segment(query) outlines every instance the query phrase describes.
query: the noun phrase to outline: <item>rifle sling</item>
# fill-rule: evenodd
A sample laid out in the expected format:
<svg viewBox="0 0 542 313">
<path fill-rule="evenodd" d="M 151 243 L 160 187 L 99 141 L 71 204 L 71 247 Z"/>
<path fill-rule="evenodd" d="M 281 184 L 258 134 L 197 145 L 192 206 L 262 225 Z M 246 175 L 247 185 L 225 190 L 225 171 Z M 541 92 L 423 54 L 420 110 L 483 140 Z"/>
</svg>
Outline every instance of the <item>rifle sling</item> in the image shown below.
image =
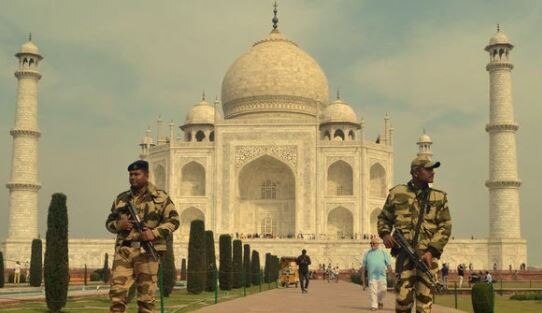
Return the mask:
<svg viewBox="0 0 542 313">
<path fill-rule="evenodd" d="M 420 201 L 420 199 L 417 195 L 416 199 L 420 205 L 420 210 L 413 240 L 412 245 L 415 250 L 417 246 L 417 244 L 422 222 L 423 222 L 425 211 L 427 210 L 427 206 L 429 201 L 430 193 L 430 188 L 425 192 L 423 192 L 423 194 L 422 201 Z"/>
</svg>

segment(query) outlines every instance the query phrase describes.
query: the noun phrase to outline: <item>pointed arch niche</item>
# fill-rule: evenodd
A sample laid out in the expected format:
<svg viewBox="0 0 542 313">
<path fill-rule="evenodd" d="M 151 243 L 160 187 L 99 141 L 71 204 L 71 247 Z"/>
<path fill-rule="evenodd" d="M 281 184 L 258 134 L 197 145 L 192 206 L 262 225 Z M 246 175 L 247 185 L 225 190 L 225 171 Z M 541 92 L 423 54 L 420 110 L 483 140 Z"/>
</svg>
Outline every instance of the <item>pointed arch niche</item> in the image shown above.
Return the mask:
<svg viewBox="0 0 542 313">
<path fill-rule="evenodd" d="M 374 197 L 385 198 L 387 193 L 386 176 L 386 172 L 383 166 L 379 163 L 376 163 L 370 167 L 370 194 Z"/>
<path fill-rule="evenodd" d="M 181 190 L 181 196 L 205 196 L 206 192 L 205 187 L 206 186 L 205 169 L 202 165 L 194 161 L 192 161 L 183 166 L 181 173 L 181 182 L 180 186 Z"/>
<path fill-rule="evenodd" d="M 166 190 L 165 188 L 166 184 L 166 175 L 164 166 L 158 164 L 154 170 L 154 179 L 155 185 L 157 189 Z"/>
<path fill-rule="evenodd" d="M 205 222 L 205 217 L 203 212 L 199 209 L 195 207 L 190 207 L 182 211 L 180 218 L 181 220 L 180 230 L 182 237 L 185 238 L 189 236 L 190 230 L 191 222 L 195 220 L 201 220 Z"/>
<path fill-rule="evenodd" d="M 353 171 L 351 166 L 347 163 L 345 161 L 339 160 L 330 165 L 328 169 L 327 178 L 327 196 L 342 196 L 353 195 Z"/>
<path fill-rule="evenodd" d="M 330 238 L 343 239 L 348 239 L 352 238 L 353 232 L 353 216 L 349 209 L 339 206 L 330 211 L 328 215 L 327 224 L 327 233 Z"/>
</svg>

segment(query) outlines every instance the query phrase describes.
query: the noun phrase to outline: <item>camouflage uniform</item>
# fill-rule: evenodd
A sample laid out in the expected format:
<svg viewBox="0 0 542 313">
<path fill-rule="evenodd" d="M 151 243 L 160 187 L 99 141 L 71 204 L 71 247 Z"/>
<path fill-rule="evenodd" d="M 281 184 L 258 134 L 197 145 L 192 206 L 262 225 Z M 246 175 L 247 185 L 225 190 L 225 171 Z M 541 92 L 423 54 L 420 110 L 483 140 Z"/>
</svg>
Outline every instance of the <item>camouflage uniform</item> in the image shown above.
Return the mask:
<svg viewBox="0 0 542 313">
<path fill-rule="evenodd" d="M 128 290 L 135 281 L 137 285 L 137 299 L 140 313 L 153 312 L 157 282 L 158 261 L 153 260 L 151 255 L 138 247 L 140 235 L 134 227 L 131 231 L 120 231 L 117 226 L 118 220 L 129 217 L 126 204 L 130 201 L 146 227 L 152 230 L 155 237 L 154 246 L 158 252 L 166 250 L 166 237 L 178 228 L 180 223 L 178 214 L 173 203 L 165 192 L 148 183 L 148 185 L 136 195 L 131 196 L 131 192 L 127 191 L 119 194 L 113 204 L 106 222 L 106 228 L 111 232 L 117 234 L 112 271 L 110 295 L 111 303 L 110 312 L 126 312 Z"/>
<path fill-rule="evenodd" d="M 399 185 L 391 189 L 382 211 L 378 217 L 378 233 L 381 238 L 390 233 L 394 227 L 401 230 L 408 241 L 412 243 L 419 216 L 420 209 L 422 205 L 417 199 L 422 200 L 422 190 L 417 187 L 410 181 L 407 185 Z M 442 253 L 451 233 L 451 219 L 447 203 L 446 193 L 436 189 L 430 188 L 428 207 L 421 224 L 417 243 L 415 248 L 419 256 L 423 255 L 427 250 L 433 254 L 433 261 L 430 268 L 434 275 L 437 275 L 438 269 L 437 261 Z M 416 295 L 416 312 L 430 312 L 433 299 L 433 295 L 421 272 L 416 270 L 411 262 L 405 260 L 402 271 L 397 283 L 396 312 L 411 312 L 414 300 L 414 292 Z"/>
</svg>

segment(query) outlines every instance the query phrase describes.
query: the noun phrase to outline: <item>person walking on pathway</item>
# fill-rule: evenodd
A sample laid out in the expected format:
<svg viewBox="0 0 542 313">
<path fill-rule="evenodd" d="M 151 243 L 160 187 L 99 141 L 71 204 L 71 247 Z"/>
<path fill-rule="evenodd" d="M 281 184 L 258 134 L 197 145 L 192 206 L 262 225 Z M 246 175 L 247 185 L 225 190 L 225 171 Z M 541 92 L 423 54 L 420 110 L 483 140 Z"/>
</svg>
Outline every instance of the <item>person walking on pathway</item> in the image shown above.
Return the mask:
<svg viewBox="0 0 542 313">
<path fill-rule="evenodd" d="M 449 266 L 446 264 L 448 263 L 443 263 L 442 269 L 441 270 L 442 282 L 444 286 L 445 289 L 448 289 L 448 284 Z"/>
<path fill-rule="evenodd" d="M 309 266 L 311 263 L 310 257 L 305 253 L 307 252 L 304 248 L 301 255 L 297 257 L 296 263 L 298 266 L 299 275 L 300 281 L 300 285 L 302 293 L 308 293 L 307 289 L 309 284 Z"/>
<path fill-rule="evenodd" d="M 361 272 L 364 277 L 366 272 L 368 277 L 369 295 L 371 310 L 383 309 L 383 301 L 387 288 L 387 279 L 386 270 L 392 272 L 390 257 L 384 250 L 380 249 L 378 240 L 375 236 L 370 242 L 371 249 L 367 252 L 363 258 Z M 362 277 L 362 283 L 366 278 Z"/>
<path fill-rule="evenodd" d="M 462 288 L 463 283 L 465 271 L 465 266 L 463 264 L 459 264 L 457 268 L 459 282 L 459 286 L 457 287 Z"/>
<path fill-rule="evenodd" d="M 14 273 L 14 283 L 19 285 L 20 281 L 21 265 L 19 261 L 16 261 Z"/>
</svg>

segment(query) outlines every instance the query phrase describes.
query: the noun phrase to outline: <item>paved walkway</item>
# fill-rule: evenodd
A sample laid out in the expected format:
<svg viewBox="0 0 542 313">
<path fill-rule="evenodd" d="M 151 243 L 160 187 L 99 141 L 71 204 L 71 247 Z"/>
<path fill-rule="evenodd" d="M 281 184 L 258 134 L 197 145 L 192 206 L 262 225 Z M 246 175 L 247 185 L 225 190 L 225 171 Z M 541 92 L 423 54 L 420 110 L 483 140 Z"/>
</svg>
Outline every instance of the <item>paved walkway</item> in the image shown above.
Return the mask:
<svg viewBox="0 0 542 313">
<path fill-rule="evenodd" d="M 310 313 L 348 313 L 371 312 L 368 297 L 368 290 L 362 291 L 361 286 L 346 282 L 333 283 L 328 283 L 325 281 L 316 280 L 310 282 L 309 293 L 305 294 L 301 294 L 299 289 L 291 288 L 280 288 L 253 295 L 232 300 L 203 308 L 193 312 L 202 313 L 222 313 L 227 312 L 250 313 L 276 312 L 279 313 L 299 313 L 303 312 Z M 385 298 L 384 304 L 384 308 L 376 312 L 394 312 L 394 294 L 388 293 Z M 450 308 L 434 305 L 431 313 L 455 313 L 464 312 Z"/>
</svg>

